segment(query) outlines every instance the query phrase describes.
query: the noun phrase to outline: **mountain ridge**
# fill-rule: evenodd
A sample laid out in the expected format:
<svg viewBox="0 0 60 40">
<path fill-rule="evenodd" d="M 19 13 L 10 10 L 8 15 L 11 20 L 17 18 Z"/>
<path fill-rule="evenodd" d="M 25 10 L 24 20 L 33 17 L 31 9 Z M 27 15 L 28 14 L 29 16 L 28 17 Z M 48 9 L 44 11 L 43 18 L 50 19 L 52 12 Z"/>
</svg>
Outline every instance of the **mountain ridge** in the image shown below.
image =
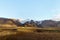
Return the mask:
<svg viewBox="0 0 60 40">
<path fill-rule="evenodd" d="M 20 19 L 16 19 L 8 18 L 0 18 L 0 28 L 3 27 L 43 27 L 41 28 L 48 27 L 60 27 L 60 21 L 50 20 L 46 20 L 38 21 L 30 20 L 26 20 L 20 21 Z"/>
</svg>

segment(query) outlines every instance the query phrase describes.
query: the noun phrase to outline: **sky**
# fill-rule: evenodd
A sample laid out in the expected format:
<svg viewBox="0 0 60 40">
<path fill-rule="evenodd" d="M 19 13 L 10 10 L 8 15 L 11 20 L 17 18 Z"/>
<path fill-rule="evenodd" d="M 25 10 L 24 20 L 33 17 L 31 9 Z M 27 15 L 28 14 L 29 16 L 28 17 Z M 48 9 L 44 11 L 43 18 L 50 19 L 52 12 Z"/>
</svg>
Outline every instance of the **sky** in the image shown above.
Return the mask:
<svg viewBox="0 0 60 40">
<path fill-rule="evenodd" d="M 39 20 L 53 19 L 54 20 L 60 20 L 59 18 L 60 16 L 60 0 L 0 0 L 0 17 L 11 18 L 15 18 L 24 20 L 25 19 Z"/>
</svg>

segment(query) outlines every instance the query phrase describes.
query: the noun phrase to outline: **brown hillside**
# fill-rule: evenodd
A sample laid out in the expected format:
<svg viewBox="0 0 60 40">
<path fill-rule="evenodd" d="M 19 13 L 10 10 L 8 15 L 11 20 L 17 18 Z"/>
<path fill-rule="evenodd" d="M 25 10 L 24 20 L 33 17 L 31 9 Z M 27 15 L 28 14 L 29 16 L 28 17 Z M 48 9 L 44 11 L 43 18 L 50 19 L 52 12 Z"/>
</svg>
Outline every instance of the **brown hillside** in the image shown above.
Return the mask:
<svg viewBox="0 0 60 40">
<path fill-rule="evenodd" d="M 2 18 L 0 18 L 0 28 L 12 27 L 15 27 L 19 25 L 19 21 L 14 19 Z"/>
</svg>

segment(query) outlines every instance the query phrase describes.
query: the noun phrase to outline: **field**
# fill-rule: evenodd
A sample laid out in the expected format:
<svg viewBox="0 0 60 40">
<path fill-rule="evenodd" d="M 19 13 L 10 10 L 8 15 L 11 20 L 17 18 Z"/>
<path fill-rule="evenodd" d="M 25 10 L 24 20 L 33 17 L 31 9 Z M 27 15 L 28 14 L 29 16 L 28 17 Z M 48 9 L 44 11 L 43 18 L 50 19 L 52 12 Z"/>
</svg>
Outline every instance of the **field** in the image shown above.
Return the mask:
<svg viewBox="0 0 60 40">
<path fill-rule="evenodd" d="M 0 40 L 60 40 L 60 29 L 58 28 L 40 28 L 28 27 L 20 27 L 22 28 L 17 28 L 17 30 L 13 31 L 15 30 L 8 30 L 0 31 Z"/>
</svg>

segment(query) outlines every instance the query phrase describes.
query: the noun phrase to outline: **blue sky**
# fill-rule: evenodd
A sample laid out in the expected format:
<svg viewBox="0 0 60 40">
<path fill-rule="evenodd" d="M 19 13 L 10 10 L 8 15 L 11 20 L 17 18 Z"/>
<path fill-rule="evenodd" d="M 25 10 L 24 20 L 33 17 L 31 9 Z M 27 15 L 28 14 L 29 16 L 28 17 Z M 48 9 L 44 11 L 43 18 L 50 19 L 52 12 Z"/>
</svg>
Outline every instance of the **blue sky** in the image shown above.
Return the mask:
<svg viewBox="0 0 60 40">
<path fill-rule="evenodd" d="M 27 19 L 39 20 L 52 19 L 56 17 L 57 15 L 57 18 L 60 17 L 60 0 L 0 0 L 0 17 L 12 18 L 16 18 Z M 59 15 L 59 16 L 58 17 L 58 15 Z"/>
</svg>

